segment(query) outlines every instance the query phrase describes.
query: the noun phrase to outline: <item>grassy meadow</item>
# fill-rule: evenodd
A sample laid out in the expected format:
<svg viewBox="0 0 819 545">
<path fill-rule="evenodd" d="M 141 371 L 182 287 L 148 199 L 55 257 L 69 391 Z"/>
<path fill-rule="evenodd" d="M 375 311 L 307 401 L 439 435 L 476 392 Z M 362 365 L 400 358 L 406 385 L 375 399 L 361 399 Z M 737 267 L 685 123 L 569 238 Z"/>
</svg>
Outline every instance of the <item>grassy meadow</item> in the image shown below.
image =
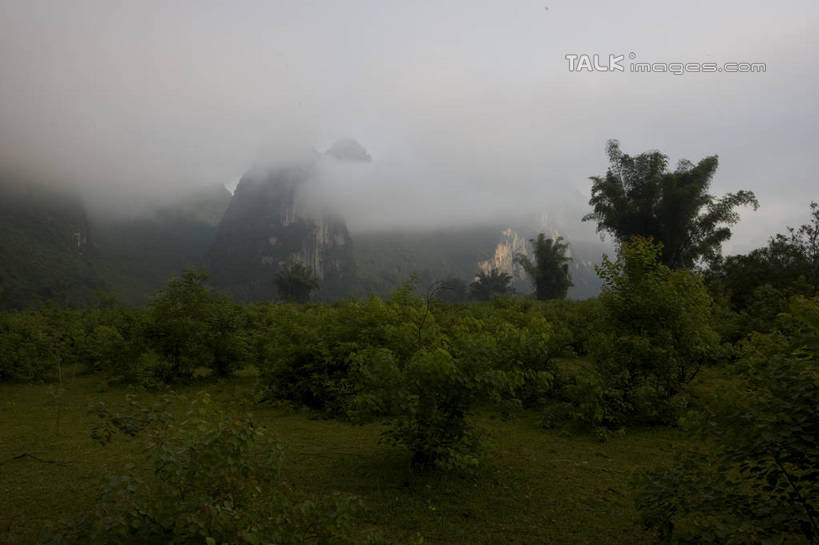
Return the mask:
<svg viewBox="0 0 819 545">
<path fill-rule="evenodd" d="M 320 419 L 310 412 L 253 404 L 255 377 L 237 377 L 228 380 L 205 382 L 174 390 L 172 407 L 179 408 L 185 398 L 206 390 L 226 411 L 253 412 L 257 423 L 268 427 L 281 442 L 286 454 L 281 478 L 307 497 L 336 491 L 361 497 L 366 508 L 356 526 L 362 543 L 372 534 L 387 543 L 412 543 L 422 536 L 425 543 L 458 544 L 519 544 L 652 543 L 652 534 L 640 528 L 629 482 L 636 470 L 672 461 L 676 447 L 686 439 L 677 431 L 668 429 L 633 431 L 601 441 L 590 435 L 566 435 L 557 431 L 540 429 L 538 413 L 523 411 L 504 419 L 482 411 L 474 418 L 487 435 L 483 456 L 486 468 L 476 474 L 411 471 L 407 452 L 380 441 L 383 426 L 376 424 L 358 426 L 336 420 Z M 88 408 L 102 400 L 111 407 L 123 406 L 128 392 L 147 402 L 161 394 L 108 386 L 100 377 L 68 376 L 62 390 L 52 384 L 0 385 L 0 543 L 14 544 L 34 543 L 47 525 L 75 515 L 79 510 L 92 508 L 105 474 L 119 474 L 127 464 L 145 466 L 148 453 L 144 437 L 118 437 L 104 447 L 92 440 L 89 433 L 97 418 Z"/>
</svg>

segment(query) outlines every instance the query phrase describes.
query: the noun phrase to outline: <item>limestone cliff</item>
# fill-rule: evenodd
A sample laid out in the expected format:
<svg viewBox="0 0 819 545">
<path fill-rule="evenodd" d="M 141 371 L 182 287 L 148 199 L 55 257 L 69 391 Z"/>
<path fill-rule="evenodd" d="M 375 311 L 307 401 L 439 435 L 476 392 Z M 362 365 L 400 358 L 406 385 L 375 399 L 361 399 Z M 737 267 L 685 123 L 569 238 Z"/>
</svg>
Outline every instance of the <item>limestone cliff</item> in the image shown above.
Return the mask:
<svg viewBox="0 0 819 545">
<path fill-rule="evenodd" d="M 501 234 L 501 239 L 495 248 L 494 253 L 490 258 L 479 263 L 479 268 L 481 272 L 488 273 L 492 270 L 496 269 L 512 276 L 513 282 L 525 280 L 527 277 L 525 270 L 516 262 L 515 257 L 520 254 L 528 256 L 529 252 L 527 241 L 511 228 L 507 228 Z"/>
</svg>

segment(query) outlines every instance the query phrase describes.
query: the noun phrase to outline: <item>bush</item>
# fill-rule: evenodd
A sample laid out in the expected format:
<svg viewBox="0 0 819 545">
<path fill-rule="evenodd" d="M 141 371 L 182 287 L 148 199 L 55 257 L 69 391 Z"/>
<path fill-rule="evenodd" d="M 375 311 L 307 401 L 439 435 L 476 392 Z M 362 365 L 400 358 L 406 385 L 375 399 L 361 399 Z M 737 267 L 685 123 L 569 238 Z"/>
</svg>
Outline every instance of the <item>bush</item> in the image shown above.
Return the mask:
<svg viewBox="0 0 819 545">
<path fill-rule="evenodd" d="M 637 483 L 640 488 L 638 507 L 645 524 L 658 530 L 665 543 L 729 543 L 733 544 L 812 543 L 819 541 L 819 386 L 819 299 L 809 300 L 798 298 L 791 303 L 791 312 L 783 317 L 778 332 L 770 335 L 756 335 L 747 347 L 745 357 L 737 366 L 736 385 L 730 389 L 723 389 L 708 413 L 693 421 L 716 447 L 713 452 L 691 452 L 684 456 L 671 468 L 654 470 L 643 475 Z"/>
<path fill-rule="evenodd" d="M 349 544 L 353 517 L 360 506 L 356 500 L 335 495 L 315 501 L 298 501 L 277 478 L 283 455 L 278 442 L 248 417 L 237 418 L 214 409 L 206 395 L 194 401 L 182 422 L 176 422 L 168 415 L 158 419 L 151 409 L 129 417 L 116 413 L 118 428 L 137 432 L 147 423 L 154 423 L 152 438 L 152 476 L 143 481 L 134 470 L 122 476 L 108 476 L 94 512 L 64 526 L 50 536 L 53 542 L 92 544 L 204 544 L 272 543 L 281 544 Z"/>
<path fill-rule="evenodd" d="M 459 360 L 443 348 L 420 350 L 404 365 L 387 349 L 369 349 L 356 354 L 354 361 L 362 388 L 355 401 L 356 413 L 360 415 L 387 415 L 390 427 L 385 436 L 389 441 L 407 448 L 412 455 L 413 468 L 471 469 L 478 465 L 479 433 L 469 422 L 468 416 L 476 404 L 504 392 L 511 397 L 515 385 L 505 373 L 484 366 L 481 362 L 473 360 Z"/>
<path fill-rule="evenodd" d="M 64 312 L 52 307 L 34 311 L 8 312 L 0 314 L 0 381 L 39 382 L 57 378 L 59 368 L 71 355 L 68 342 L 72 330 L 71 321 L 62 319 Z"/>
<path fill-rule="evenodd" d="M 206 272 L 194 272 L 188 271 L 170 281 L 169 286 L 153 299 L 147 311 L 146 322 L 142 333 L 146 346 L 157 353 L 162 359 L 170 364 L 169 372 L 163 377 L 168 381 L 185 381 L 191 379 L 197 366 L 211 368 L 218 376 L 227 376 L 247 362 L 249 354 L 247 341 L 244 331 L 244 317 L 237 306 L 221 295 L 211 293 L 204 284 L 208 276 Z"/>
<path fill-rule="evenodd" d="M 590 299 L 582 301 L 562 300 L 551 300 L 543 303 L 544 315 L 555 327 L 555 344 L 567 355 L 585 356 L 590 353 L 594 336 L 604 325 L 603 311 L 600 299 Z"/>
<path fill-rule="evenodd" d="M 550 394 L 554 379 L 554 356 L 564 348 L 555 344 L 554 327 L 542 317 L 541 306 L 525 302 L 509 302 L 454 307 L 431 299 L 421 300 L 405 286 L 388 303 L 377 298 L 336 304 L 304 307 L 281 305 L 260 307 L 255 319 L 261 325 L 254 344 L 259 351 L 266 399 L 279 399 L 311 408 L 329 416 L 351 417 L 358 421 L 386 418 L 390 424 L 387 439 L 410 450 L 414 467 L 473 467 L 477 462 L 477 434 L 468 421 L 471 412 L 478 403 L 502 402 L 508 405 L 538 405 Z"/>
<path fill-rule="evenodd" d="M 124 337 L 116 327 L 109 325 L 96 325 L 86 338 L 84 345 L 85 362 L 93 371 L 111 371 L 122 367 L 121 358 L 127 354 L 127 344 Z"/>
<path fill-rule="evenodd" d="M 540 406 L 551 395 L 556 373 L 554 359 L 564 348 L 560 339 L 555 339 L 555 327 L 538 312 L 538 306 L 524 312 L 516 311 L 495 312 L 476 318 L 465 316 L 447 328 L 447 346 L 456 360 L 463 362 L 469 361 L 485 370 L 491 369 L 504 373 L 515 381 L 515 389 L 506 396 L 527 407 Z"/>
<path fill-rule="evenodd" d="M 388 347 L 404 359 L 417 347 L 417 329 L 407 317 L 407 309 L 395 303 L 387 303 L 373 297 L 366 300 L 338 304 L 303 307 L 292 305 L 279 305 L 264 307 L 264 319 L 268 321 L 259 330 L 256 341 L 258 357 L 266 398 L 287 400 L 298 406 L 305 406 L 331 416 L 344 416 L 349 402 L 359 387 L 352 382 L 349 374 L 351 359 L 356 352 L 370 346 Z"/>
<path fill-rule="evenodd" d="M 637 237 L 622 245 L 618 259 L 612 263 L 606 256 L 598 271 L 605 285 L 601 299 L 607 326 L 595 341 L 592 352 L 594 362 L 604 382 L 607 397 L 620 405 L 612 422 L 623 426 L 628 422 L 649 424 L 674 422 L 677 413 L 674 399 L 697 374 L 701 366 L 714 360 L 719 348 L 719 337 L 710 326 L 711 300 L 700 278 L 688 270 L 672 270 L 659 263 L 661 248 L 648 240 Z"/>
</svg>

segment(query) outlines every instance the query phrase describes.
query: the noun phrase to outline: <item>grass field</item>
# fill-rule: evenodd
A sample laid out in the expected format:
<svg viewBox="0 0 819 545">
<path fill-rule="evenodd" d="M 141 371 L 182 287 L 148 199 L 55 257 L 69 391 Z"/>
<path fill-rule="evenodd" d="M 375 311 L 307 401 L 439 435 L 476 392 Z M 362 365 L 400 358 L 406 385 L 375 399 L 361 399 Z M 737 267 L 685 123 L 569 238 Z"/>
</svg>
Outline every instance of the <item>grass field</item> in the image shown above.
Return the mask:
<svg viewBox="0 0 819 545">
<path fill-rule="evenodd" d="M 246 377 L 218 383 L 204 383 L 176 390 L 177 394 L 192 395 L 204 389 L 228 410 L 245 411 L 251 409 L 257 421 L 271 429 L 285 448 L 286 461 L 281 477 L 306 496 L 336 491 L 362 497 L 367 509 L 360 519 L 361 541 L 371 531 L 387 543 L 407 543 L 421 535 L 426 543 L 457 544 L 636 544 L 652 542 L 652 536 L 639 527 L 629 482 L 635 471 L 669 461 L 685 439 L 677 430 L 633 431 L 601 442 L 590 436 L 568 436 L 538 428 L 538 414 L 524 412 L 504 421 L 485 413 L 476 419 L 488 434 L 484 468 L 476 476 L 409 472 L 409 454 L 379 441 L 381 425 L 356 426 L 336 421 L 315 419 L 307 413 L 250 404 L 254 379 Z M 48 522 L 65 518 L 92 506 L 104 475 L 121 473 L 127 463 L 147 465 L 145 438 L 118 438 L 104 448 L 91 440 L 90 429 L 97 417 L 87 412 L 90 406 L 102 400 L 112 407 L 124 404 L 128 389 L 107 387 L 100 377 L 69 377 L 62 392 L 49 385 L 0 385 L 0 543 L 20 544 L 33 543 Z M 146 402 L 158 395 L 140 391 L 139 398 Z"/>
</svg>

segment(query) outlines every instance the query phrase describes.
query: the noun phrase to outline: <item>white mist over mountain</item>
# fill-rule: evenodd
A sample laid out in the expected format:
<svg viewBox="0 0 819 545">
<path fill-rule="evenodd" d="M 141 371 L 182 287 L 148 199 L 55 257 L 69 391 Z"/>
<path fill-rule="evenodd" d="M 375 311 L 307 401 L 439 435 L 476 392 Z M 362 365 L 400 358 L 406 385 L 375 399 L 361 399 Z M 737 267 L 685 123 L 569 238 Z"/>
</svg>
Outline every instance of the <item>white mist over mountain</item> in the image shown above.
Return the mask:
<svg viewBox="0 0 819 545">
<path fill-rule="evenodd" d="M 326 150 L 337 138 L 354 137 L 374 159 L 369 165 L 339 169 L 323 182 L 327 200 L 345 212 L 352 229 L 409 228 L 496 220 L 513 214 L 548 213 L 574 236 L 594 237 L 593 226 L 579 222 L 588 209 L 589 177 L 606 169 L 605 141 L 617 137 L 629 154 L 658 148 L 675 160 L 720 154 L 720 166 L 712 191 L 718 194 L 745 188 L 756 192 L 763 207 L 756 213 L 745 212 L 728 251 L 761 246 L 769 234 L 804 220 L 819 163 L 814 147 L 819 135 L 819 77 L 808 69 L 819 46 L 819 6 L 814 1 L 653 3 L 648 1 L 551 3 L 547 11 L 541 2 L 453 1 L 448 3 L 256 1 L 111 2 L 106 0 L 42 1 L 3 0 L 0 21 L 0 171 L 21 177 L 80 188 L 94 211 L 121 215 L 153 202 L 172 199 L 195 187 L 230 184 L 261 159 L 282 160 L 298 149 Z M 765 62 L 764 74 L 569 73 L 566 54 L 629 54 L 646 61 Z"/>
</svg>

